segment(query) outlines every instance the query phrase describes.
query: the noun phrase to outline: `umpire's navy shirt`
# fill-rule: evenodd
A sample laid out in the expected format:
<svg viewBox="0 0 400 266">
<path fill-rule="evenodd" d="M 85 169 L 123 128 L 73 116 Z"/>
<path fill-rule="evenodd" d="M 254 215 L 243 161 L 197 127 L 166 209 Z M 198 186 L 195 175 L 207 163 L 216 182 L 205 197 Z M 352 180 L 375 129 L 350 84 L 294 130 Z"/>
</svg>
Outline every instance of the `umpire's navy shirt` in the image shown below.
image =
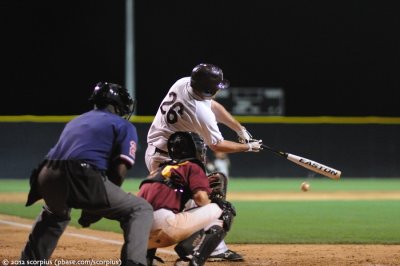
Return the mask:
<svg viewBox="0 0 400 266">
<path fill-rule="evenodd" d="M 57 143 L 49 152 L 46 157 L 48 160 L 81 160 L 101 170 L 107 170 L 110 162 L 118 158 L 122 159 L 131 167 L 135 161 L 135 156 L 138 138 L 136 129 L 133 124 L 117 115 L 112 113 L 105 109 L 95 109 L 81 115 L 67 123 Z"/>
</svg>

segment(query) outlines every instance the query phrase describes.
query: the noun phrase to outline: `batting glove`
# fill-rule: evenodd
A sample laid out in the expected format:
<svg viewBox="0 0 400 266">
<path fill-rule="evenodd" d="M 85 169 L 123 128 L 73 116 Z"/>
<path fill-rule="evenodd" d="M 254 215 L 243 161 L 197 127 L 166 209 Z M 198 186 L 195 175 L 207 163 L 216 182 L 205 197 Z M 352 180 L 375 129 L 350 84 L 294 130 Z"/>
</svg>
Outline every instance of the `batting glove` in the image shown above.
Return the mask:
<svg viewBox="0 0 400 266">
<path fill-rule="evenodd" d="M 247 131 L 245 127 L 242 127 L 241 130 L 236 132 L 239 138 L 239 142 L 242 143 L 246 143 L 250 142 L 251 138 L 252 140 L 252 135 Z"/>
<path fill-rule="evenodd" d="M 258 152 L 263 149 L 262 146 L 262 140 L 256 140 L 252 139 L 251 142 L 247 143 L 247 144 L 249 148 L 247 151 L 248 152 Z"/>
</svg>

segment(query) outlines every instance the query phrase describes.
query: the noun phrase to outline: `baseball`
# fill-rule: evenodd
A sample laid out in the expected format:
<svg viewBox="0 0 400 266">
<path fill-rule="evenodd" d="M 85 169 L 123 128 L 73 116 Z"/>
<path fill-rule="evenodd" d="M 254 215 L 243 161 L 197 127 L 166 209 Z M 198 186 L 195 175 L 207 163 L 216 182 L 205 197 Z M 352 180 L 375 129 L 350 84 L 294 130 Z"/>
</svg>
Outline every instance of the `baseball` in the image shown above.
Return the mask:
<svg viewBox="0 0 400 266">
<path fill-rule="evenodd" d="M 310 184 L 306 182 L 303 182 L 301 185 L 301 189 L 303 192 L 307 192 L 310 188 Z"/>
</svg>

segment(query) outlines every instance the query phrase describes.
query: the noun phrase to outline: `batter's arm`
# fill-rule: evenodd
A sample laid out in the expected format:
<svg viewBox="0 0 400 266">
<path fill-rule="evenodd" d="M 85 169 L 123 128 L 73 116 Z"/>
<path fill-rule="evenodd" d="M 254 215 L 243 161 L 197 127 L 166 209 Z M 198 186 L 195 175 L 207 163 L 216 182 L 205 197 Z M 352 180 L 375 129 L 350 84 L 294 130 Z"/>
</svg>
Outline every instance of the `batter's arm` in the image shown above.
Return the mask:
<svg viewBox="0 0 400 266">
<path fill-rule="evenodd" d="M 240 143 L 227 140 L 222 140 L 216 144 L 210 145 L 209 146 L 210 149 L 215 152 L 231 153 L 240 152 L 244 152 L 249 151 L 249 144 L 245 143 Z"/>
<path fill-rule="evenodd" d="M 224 108 L 221 104 L 214 100 L 212 100 L 211 103 L 211 109 L 215 115 L 217 122 L 222 123 L 231 129 L 236 132 L 240 131 L 242 128 L 241 124 Z"/>
<path fill-rule="evenodd" d="M 223 106 L 214 100 L 212 100 L 211 103 L 211 109 L 214 114 L 217 121 L 224 124 L 232 130 L 236 132 L 239 138 L 239 142 L 245 143 L 250 142 L 253 138 L 246 128 L 241 125 Z"/>
</svg>

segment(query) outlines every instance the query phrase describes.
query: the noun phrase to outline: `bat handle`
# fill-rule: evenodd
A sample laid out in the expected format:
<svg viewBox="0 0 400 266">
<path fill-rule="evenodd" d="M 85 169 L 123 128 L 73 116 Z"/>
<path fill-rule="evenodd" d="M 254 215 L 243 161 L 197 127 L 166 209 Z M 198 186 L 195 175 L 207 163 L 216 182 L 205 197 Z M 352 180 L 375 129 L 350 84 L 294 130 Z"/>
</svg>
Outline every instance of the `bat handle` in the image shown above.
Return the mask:
<svg viewBox="0 0 400 266">
<path fill-rule="evenodd" d="M 279 151 L 264 144 L 261 145 L 262 148 L 273 152 L 278 155 L 283 157 L 286 158 L 288 157 L 288 154 L 286 152 L 280 151 Z"/>
</svg>

